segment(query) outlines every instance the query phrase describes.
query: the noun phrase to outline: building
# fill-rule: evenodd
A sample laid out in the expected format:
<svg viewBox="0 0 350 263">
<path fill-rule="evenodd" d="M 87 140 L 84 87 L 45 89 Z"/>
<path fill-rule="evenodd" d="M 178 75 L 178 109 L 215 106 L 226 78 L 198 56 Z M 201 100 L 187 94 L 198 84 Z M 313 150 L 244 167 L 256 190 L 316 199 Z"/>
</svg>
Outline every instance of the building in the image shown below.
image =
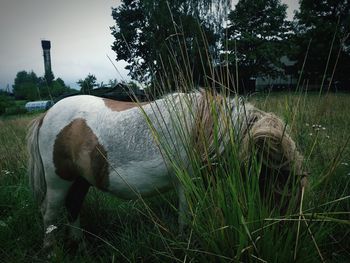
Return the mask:
<svg viewBox="0 0 350 263">
<path fill-rule="evenodd" d="M 26 110 L 29 112 L 37 111 L 41 111 L 48 110 L 53 104 L 54 103 L 50 100 L 47 100 L 43 101 L 35 101 L 27 102 L 25 105 Z"/>
<path fill-rule="evenodd" d="M 255 90 L 257 91 L 274 90 L 274 91 L 287 89 L 292 89 L 296 87 L 297 83 L 297 79 L 293 74 L 293 67 L 296 65 L 297 61 L 291 61 L 287 56 L 283 56 L 279 61 L 283 64 L 282 68 L 276 68 L 276 70 L 280 73 L 276 75 L 278 76 L 270 77 L 272 76 L 262 77 L 257 77 L 255 80 Z"/>
</svg>

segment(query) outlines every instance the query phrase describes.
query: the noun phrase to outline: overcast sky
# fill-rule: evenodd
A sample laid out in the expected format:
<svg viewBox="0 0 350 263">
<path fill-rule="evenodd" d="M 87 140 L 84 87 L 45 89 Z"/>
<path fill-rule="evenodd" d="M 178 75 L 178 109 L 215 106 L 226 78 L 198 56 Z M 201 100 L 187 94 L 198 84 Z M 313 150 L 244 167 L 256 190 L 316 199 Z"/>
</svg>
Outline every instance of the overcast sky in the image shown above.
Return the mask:
<svg viewBox="0 0 350 263">
<path fill-rule="evenodd" d="M 120 0 L 9 0 L 1 0 L 0 5 L 0 89 L 5 89 L 7 84 L 12 85 L 17 72 L 23 70 L 29 71 L 33 70 L 38 76 L 44 76 L 44 69 L 41 44 L 41 39 L 47 39 L 51 41 L 51 49 L 52 71 L 56 77 L 61 77 L 69 86 L 77 88 L 76 82 L 91 73 L 97 77 L 97 81 L 107 83 L 109 79 L 128 80 L 127 72 L 124 68 L 126 63 L 122 61 L 115 63 L 119 73 L 114 68 L 107 55 L 115 62 L 115 54 L 111 49 L 113 38 L 109 27 L 115 25 L 111 15 L 111 7 L 119 6 Z M 298 0 L 281 0 L 289 5 L 288 17 L 292 18 L 293 12 L 298 6 Z"/>
</svg>

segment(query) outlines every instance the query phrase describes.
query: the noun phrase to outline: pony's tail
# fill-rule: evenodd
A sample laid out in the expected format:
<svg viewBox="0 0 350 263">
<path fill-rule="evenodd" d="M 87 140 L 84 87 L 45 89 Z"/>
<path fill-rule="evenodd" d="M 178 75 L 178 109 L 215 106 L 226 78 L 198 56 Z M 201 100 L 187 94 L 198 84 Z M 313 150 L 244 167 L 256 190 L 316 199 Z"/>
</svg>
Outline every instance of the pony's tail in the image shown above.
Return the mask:
<svg viewBox="0 0 350 263">
<path fill-rule="evenodd" d="M 45 175 L 41 156 L 40 152 L 38 139 L 39 137 L 39 131 L 43 121 L 45 114 L 33 120 L 30 124 L 27 136 L 27 147 L 29 156 L 28 161 L 28 171 L 30 187 L 37 202 L 41 205 L 44 200 L 46 193 L 46 186 Z"/>
</svg>

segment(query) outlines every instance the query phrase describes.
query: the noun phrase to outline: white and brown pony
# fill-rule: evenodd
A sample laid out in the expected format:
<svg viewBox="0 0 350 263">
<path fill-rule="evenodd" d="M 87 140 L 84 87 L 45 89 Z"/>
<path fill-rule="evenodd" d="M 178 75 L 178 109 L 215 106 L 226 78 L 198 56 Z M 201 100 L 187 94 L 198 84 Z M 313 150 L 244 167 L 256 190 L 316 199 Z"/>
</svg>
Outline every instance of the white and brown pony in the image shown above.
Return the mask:
<svg viewBox="0 0 350 263">
<path fill-rule="evenodd" d="M 179 196 L 179 225 L 183 225 L 186 202 L 181 184 L 168 163 L 173 150 L 186 163 L 188 158 L 185 144 L 194 144 L 188 148 L 208 147 L 203 152 L 211 152 L 214 122 L 212 116 L 214 111 L 217 120 L 224 122 L 222 114 L 228 116 L 233 126 L 236 139 L 242 143 L 240 147 L 240 156 L 242 163 L 248 159 L 252 146 L 260 147 L 264 151 L 263 144 L 269 143 L 269 152 L 264 156 L 272 160 L 269 165 L 271 169 L 289 171 L 296 170 L 296 174 L 302 175 L 302 158 L 296 149 L 294 141 L 285 133 L 285 126 L 281 120 L 274 115 L 260 111 L 249 104 L 245 104 L 236 98 L 229 98 L 203 91 L 199 92 L 171 94 L 153 102 L 145 103 L 122 102 L 86 95 L 70 97 L 59 101 L 44 115 L 33 121 L 28 135 L 29 165 L 30 184 L 41 208 L 46 232 L 44 246 L 51 246 L 52 236 L 49 230 L 51 225 L 56 225 L 62 215 L 62 207 L 67 209 L 69 222 L 74 226 L 72 236 L 77 239 L 81 234 L 75 230 L 79 227 L 79 213 L 85 196 L 90 186 L 94 186 L 104 191 L 109 192 L 124 200 L 150 196 L 175 188 Z M 225 125 L 221 126 L 219 144 L 228 143 Z M 205 137 L 208 143 L 198 143 L 199 134 Z M 216 150 L 213 157 L 221 152 Z M 186 127 L 180 131 L 177 127 Z"/>
</svg>

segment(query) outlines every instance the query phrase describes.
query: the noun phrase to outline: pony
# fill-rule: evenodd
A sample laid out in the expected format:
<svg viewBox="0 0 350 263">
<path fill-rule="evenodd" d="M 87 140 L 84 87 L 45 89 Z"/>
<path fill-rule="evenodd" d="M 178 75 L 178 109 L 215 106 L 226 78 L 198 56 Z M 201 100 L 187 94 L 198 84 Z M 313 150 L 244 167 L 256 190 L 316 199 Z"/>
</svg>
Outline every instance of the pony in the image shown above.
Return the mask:
<svg viewBox="0 0 350 263">
<path fill-rule="evenodd" d="M 79 213 L 88 190 L 92 186 L 126 200 L 151 196 L 173 189 L 177 191 L 179 202 L 179 226 L 181 232 L 186 220 L 186 201 L 183 185 L 169 164 L 175 156 L 184 163 L 188 162 L 188 147 L 203 153 L 203 163 L 209 158 L 214 159 L 224 152 L 225 145 L 230 141 L 228 127 L 233 126 L 235 140 L 240 143 L 238 155 L 242 164 L 250 162 L 252 148 L 258 148 L 268 169 L 278 171 L 283 175 L 281 180 L 284 185 L 292 172 L 298 176 L 297 183 L 300 188 L 305 185 L 305 178 L 302 166 L 303 158 L 296 148 L 295 143 L 286 132 L 286 126 L 280 118 L 273 114 L 264 112 L 239 99 L 202 90 L 189 93 L 173 93 L 155 101 L 144 103 L 118 101 L 87 95 L 82 95 L 65 98 L 57 103 L 43 115 L 37 118 L 31 123 L 27 137 L 29 157 L 28 169 L 31 188 L 40 207 L 45 228 L 44 247 L 51 247 L 54 241 L 54 231 L 50 231 L 62 217 L 62 209 L 66 210 L 69 223 L 74 226 L 71 230 L 71 238 L 75 240 L 82 238 L 82 234 L 79 230 Z M 220 138 L 214 138 L 215 123 L 219 123 L 218 133 Z M 219 150 L 214 144 L 215 139 L 219 145 Z M 277 188 L 276 195 L 281 195 Z"/>
</svg>

